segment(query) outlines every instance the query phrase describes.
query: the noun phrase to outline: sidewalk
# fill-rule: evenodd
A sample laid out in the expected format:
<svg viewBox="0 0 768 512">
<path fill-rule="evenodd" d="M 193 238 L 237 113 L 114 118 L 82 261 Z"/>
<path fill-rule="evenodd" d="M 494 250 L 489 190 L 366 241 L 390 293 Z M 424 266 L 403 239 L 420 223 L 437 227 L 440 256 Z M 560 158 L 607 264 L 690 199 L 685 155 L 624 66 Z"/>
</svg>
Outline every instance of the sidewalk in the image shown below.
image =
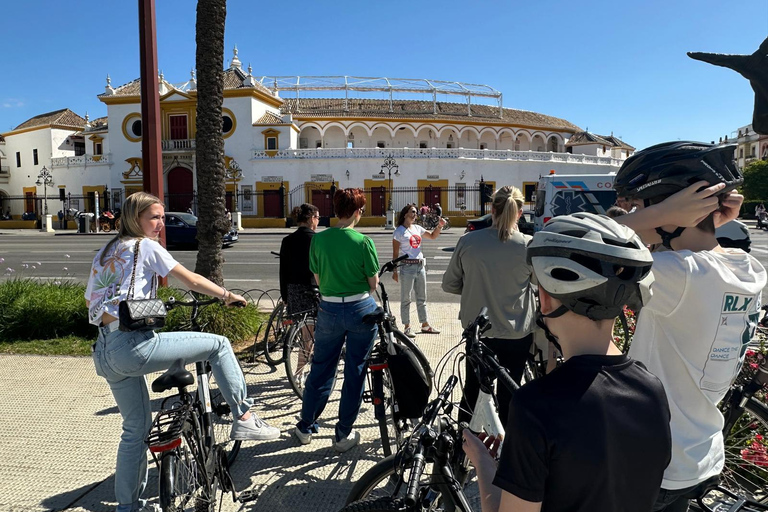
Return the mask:
<svg viewBox="0 0 768 512">
<path fill-rule="evenodd" d="M 67 510 L 105 512 L 113 511 L 114 464 L 120 433 L 120 417 L 106 382 L 95 374 L 91 358 L 20 356 L 0 355 L 0 387 L 3 405 L 0 413 L 0 512 Z M 254 365 L 243 364 L 250 396 L 257 397 L 257 413 L 284 432 L 277 441 L 245 443 L 232 469 L 237 489 L 255 489 L 261 498 L 245 505 L 233 504 L 229 495 L 224 497 L 222 511 L 267 510 L 274 512 L 305 510 L 335 512 L 341 508 L 352 485 L 368 468 L 384 457 L 371 404 L 364 404 L 356 425 L 362 435 L 361 445 L 339 456 L 331 447 L 333 428 L 337 415 L 340 386 L 336 388 L 320 421 L 322 430 L 309 445 L 303 446 L 290 434 L 300 410 L 300 402 L 289 388 L 283 365 L 274 369 L 262 362 Z M 461 328 L 458 319 L 458 304 L 433 303 L 429 305 L 431 323 L 443 331 L 438 335 L 417 335 L 416 341 L 433 363 L 433 368 L 448 349 L 460 341 Z M 155 468 L 150 466 L 149 485 L 144 497 L 157 497 Z M 154 411 L 159 407 L 159 395 L 150 392 Z M 159 374 L 148 375 L 149 382 Z"/>
</svg>

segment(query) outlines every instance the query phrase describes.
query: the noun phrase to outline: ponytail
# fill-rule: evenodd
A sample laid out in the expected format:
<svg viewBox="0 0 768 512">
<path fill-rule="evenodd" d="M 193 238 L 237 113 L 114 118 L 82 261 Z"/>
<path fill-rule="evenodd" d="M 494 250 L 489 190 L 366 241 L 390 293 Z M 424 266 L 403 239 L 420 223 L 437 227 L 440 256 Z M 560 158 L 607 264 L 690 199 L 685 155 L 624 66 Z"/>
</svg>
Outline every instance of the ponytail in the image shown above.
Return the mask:
<svg viewBox="0 0 768 512">
<path fill-rule="evenodd" d="M 518 221 L 519 215 L 522 209 L 524 198 L 521 192 L 518 188 L 510 186 L 504 186 L 497 190 L 492 197 L 492 224 L 498 231 L 499 240 L 503 242 L 507 241 L 514 231 L 518 230 Z"/>
</svg>

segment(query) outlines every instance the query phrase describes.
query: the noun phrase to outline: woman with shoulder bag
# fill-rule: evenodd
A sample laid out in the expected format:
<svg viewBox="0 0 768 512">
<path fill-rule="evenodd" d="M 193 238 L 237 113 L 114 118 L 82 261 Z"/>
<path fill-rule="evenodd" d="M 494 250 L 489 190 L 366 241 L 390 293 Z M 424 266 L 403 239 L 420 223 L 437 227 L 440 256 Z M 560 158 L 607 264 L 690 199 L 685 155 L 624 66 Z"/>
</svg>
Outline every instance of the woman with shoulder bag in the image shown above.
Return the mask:
<svg viewBox="0 0 768 512">
<path fill-rule="evenodd" d="M 461 295 L 460 318 L 463 327 L 467 327 L 483 307 L 487 307 L 492 328 L 486 332 L 482 341 L 498 356 L 500 364 L 509 370 L 512 377 L 516 382 L 520 381 L 531 346 L 535 324 L 536 301 L 531 283 L 532 269 L 526 262 L 526 247 L 531 237 L 520 232 L 517 223 L 522 214 L 523 196 L 519 189 L 505 185 L 494 193 L 492 205 L 492 227 L 463 235 L 458 241 L 448 267 L 442 279 L 442 289 L 446 292 Z M 459 417 L 459 421 L 469 421 L 478 395 L 479 385 L 475 373 L 467 361 L 466 379 Z M 499 417 L 506 422 L 511 395 L 505 386 L 498 386 Z"/>
<path fill-rule="evenodd" d="M 164 227 L 164 206 L 158 198 L 148 193 L 138 192 L 129 196 L 124 203 L 118 235 L 95 255 L 85 295 L 90 322 L 100 328 L 92 354 L 97 374 L 107 380 L 123 420 L 122 435 L 118 450 L 115 477 L 115 491 L 119 512 L 152 510 L 141 497 L 147 482 L 147 460 L 145 439 L 151 427 L 151 409 L 145 375 L 166 370 L 179 358 L 187 363 L 208 360 L 217 383 L 235 418 L 230 435 L 233 440 L 265 440 L 279 438 L 280 430 L 266 424 L 251 411 L 251 401 L 246 397 L 247 389 L 244 377 L 228 339 L 214 334 L 198 332 L 179 332 L 157 333 L 152 330 L 125 331 L 119 319 L 120 302 L 155 298 L 157 276 L 172 275 L 191 290 L 220 298 L 228 305 L 245 304 L 244 297 L 230 292 L 179 264 L 156 240 Z"/>
</svg>

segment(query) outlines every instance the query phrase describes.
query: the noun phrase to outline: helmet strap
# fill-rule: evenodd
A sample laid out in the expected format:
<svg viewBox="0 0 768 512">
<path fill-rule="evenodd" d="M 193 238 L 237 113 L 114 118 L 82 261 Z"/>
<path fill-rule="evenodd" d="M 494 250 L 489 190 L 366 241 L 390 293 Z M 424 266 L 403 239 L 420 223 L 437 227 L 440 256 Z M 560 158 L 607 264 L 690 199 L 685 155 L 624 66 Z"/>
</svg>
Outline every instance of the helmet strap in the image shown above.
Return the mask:
<svg viewBox="0 0 768 512">
<path fill-rule="evenodd" d="M 661 237 L 663 246 L 671 250 L 674 250 L 671 245 L 671 241 L 676 238 L 679 237 L 686 228 L 684 227 L 678 227 L 671 233 L 663 230 L 661 227 L 657 227 L 655 230 L 657 234 Z"/>
<path fill-rule="evenodd" d="M 552 333 L 544 321 L 544 318 L 557 318 L 569 310 L 562 305 L 551 313 L 546 315 L 542 313 L 540 307 L 537 310 L 535 316 L 535 322 L 544 332 L 545 336 L 549 342 L 553 344 L 561 355 L 563 354 L 562 348 L 557 337 Z"/>
<path fill-rule="evenodd" d="M 631 341 L 630 339 L 628 323 L 623 308 L 619 315 L 620 320 L 624 331 L 625 343 L 623 351 L 625 354 L 629 352 Z"/>
</svg>

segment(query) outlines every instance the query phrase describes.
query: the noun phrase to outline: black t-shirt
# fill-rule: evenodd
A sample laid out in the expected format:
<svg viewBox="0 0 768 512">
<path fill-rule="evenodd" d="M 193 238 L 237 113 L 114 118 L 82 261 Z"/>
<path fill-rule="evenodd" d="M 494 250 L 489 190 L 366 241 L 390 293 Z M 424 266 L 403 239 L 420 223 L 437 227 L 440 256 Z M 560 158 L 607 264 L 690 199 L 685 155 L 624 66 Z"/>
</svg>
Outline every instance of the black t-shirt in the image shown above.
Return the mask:
<svg viewBox="0 0 768 512">
<path fill-rule="evenodd" d="M 668 404 L 662 384 L 638 362 L 625 355 L 615 356 L 582 355 L 573 357 L 547 376 L 529 383 L 513 395 L 500 462 L 493 484 L 524 500 L 542 503 L 542 512 L 564 511 L 575 512 L 650 511 L 659 491 L 664 471 L 670 460 L 671 447 Z"/>
</svg>

